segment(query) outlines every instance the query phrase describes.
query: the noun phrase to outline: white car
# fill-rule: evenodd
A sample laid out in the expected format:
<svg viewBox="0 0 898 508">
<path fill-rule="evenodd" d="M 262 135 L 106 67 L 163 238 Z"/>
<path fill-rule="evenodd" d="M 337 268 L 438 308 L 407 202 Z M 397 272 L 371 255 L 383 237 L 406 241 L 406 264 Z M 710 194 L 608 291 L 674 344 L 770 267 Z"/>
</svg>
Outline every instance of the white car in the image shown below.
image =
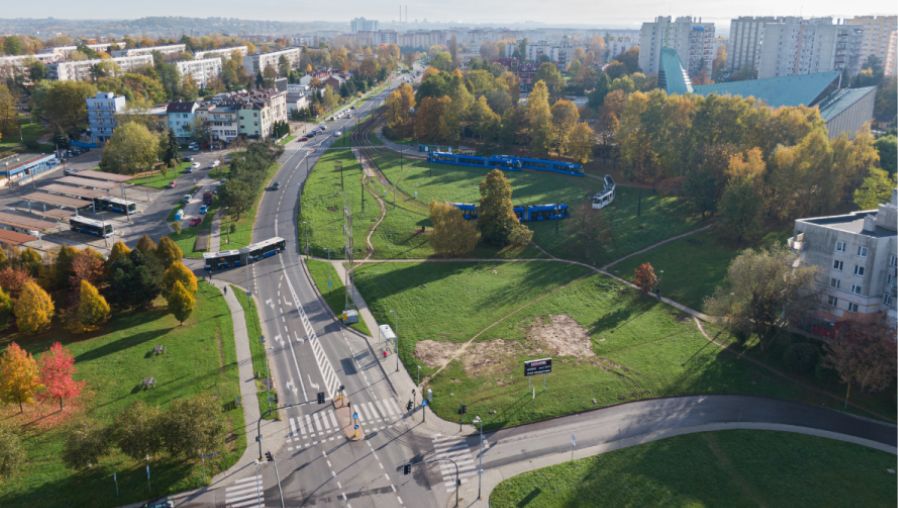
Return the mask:
<svg viewBox="0 0 898 508">
<path fill-rule="evenodd" d="M 200 164 L 199 162 L 193 162 L 192 164 L 192 168 L 195 169 L 199 169 L 201 165 Z"/>
</svg>

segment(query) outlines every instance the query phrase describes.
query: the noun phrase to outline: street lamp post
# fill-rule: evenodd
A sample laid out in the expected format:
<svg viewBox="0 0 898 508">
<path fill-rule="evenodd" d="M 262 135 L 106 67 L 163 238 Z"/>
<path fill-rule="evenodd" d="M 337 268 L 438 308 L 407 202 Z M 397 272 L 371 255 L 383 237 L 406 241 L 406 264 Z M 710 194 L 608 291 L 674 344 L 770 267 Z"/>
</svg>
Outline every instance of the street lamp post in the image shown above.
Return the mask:
<svg viewBox="0 0 898 508">
<path fill-rule="evenodd" d="M 417 381 L 416 385 L 420 386 L 420 372 L 421 368 L 420 364 L 416 364 L 417 370 Z"/>
<path fill-rule="evenodd" d="M 480 500 L 481 498 L 482 477 L 483 471 L 482 463 L 483 453 L 483 421 L 479 416 L 475 416 L 475 417 L 472 421 L 475 425 L 479 424 L 480 446 L 480 450 L 478 464 L 478 494 L 477 499 Z"/>
<path fill-rule="evenodd" d="M 399 336 L 398 323 L 398 314 L 392 309 L 389 310 L 390 314 L 395 316 L 395 330 L 394 330 L 396 338 L 394 340 L 394 353 L 396 356 L 396 372 L 399 372 L 399 366 L 400 360 L 399 362 L 398 345 Z"/>
</svg>

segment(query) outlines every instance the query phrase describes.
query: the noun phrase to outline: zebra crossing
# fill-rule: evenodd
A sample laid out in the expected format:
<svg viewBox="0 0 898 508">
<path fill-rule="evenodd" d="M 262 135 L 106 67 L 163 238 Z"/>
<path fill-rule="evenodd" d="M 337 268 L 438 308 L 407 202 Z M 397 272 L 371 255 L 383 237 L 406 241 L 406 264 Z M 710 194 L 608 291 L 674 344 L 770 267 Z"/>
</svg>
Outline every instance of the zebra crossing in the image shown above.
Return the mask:
<svg viewBox="0 0 898 508">
<path fill-rule="evenodd" d="M 340 427 L 334 409 L 328 409 L 298 416 L 292 416 L 288 418 L 289 432 L 286 439 L 287 443 L 297 443 L 288 447 L 288 451 L 300 450 L 309 445 L 313 446 L 323 442 L 332 441 L 340 438 Z M 352 404 L 352 411 L 358 414 L 360 422 L 365 430 L 382 430 L 390 423 L 402 417 L 402 411 L 394 399 L 384 399 L 382 400 L 365 401 Z"/>
<path fill-rule="evenodd" d="M 262 480 L 262 475 L 257 475 L 252 477 L 236 480 L 233 485 L 225 488 L 225 508 L 264 508 L 264 492 Z"/>
<path fill-rule="evenodd" d="M 432 439 L 436 459 L 451 459 L 449 460 L 437 460 L 436 464 L 440 471 L 446 490 L 453 491 L 456 487 L 456 463 L 458 467 L 458 478 L 462 484 L 466 479 L 477 475 L 477 463 L 475 454 L 479 447 L 479 441 L 474 447 L 474 452 L 464 437 L 450 436 L 437 436 Z M 488 446 L 488 442 L 484 438 L 484 451 Z"/>
</svg>

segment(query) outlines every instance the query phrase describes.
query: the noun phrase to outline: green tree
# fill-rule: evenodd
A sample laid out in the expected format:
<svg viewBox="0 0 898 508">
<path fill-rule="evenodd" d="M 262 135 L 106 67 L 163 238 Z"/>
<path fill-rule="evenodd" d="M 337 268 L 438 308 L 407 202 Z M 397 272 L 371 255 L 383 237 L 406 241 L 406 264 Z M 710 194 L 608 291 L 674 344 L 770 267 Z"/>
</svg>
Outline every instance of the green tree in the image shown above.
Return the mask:
<svg viewBox="0 0 898 508">
<path fill-rule="evenodd" d="M 501 119 L 490 107 L 485 96 L 480 96 L 471 108 L 469 118 L 471 129 L 479 139 L 491 141 L 495 139 Z"/>
<path fill-rule="evenodd" d="M 874 103 L 874 117 L 877 121 L 885 123 L 894 123 L 898 114 L 898 77 L 893 75 L 882 80 L 876 92 Z"/>
<path fill-rule="evenodd" d="M 579 120 L 579 110 L 571 101 L 564 99 L 559 99 L 552 105 L 551 110 L 553 126 L 553 144 L 561 154 L 567 154 L 569 136 L 578 124 Z"/>
<path fill-rule="evenodd" d="M 23 404 L 32 402 L 36 393 L 41 387 L 38 365 L 32 355 L 13 341 L 0 356 L 0 400 L 7 403 L 15 403 L 19 405 L 20 413 L 23 412 Z"/>
<path fill-rule="evenodd" d="M 614 238 L 611 224 L 607 219 L 605 210 L 593 210 L 591 202 L 586 200 L 577 208 L 571 220 L 573 225 L 573 236 L 574 244 L 581 250 L 584 257 L 591 259 L 595 259 L 597 255 L 608 250 L 613 244 Z"/>
<path fill-rule="evenodd" d="M 70 279 L 73 274 L 73 266 L 74 260 L 78 253 L 77 249 L 63 244 L 55 254 L 55 258 L 50 273 L 50 282 L 49 287 L 53 290 L 63 290 L 69 288 Z"/>
<path fill-rule="evenodd" d="M 543 62 L 539 66 L 533 80 L 544 82 L 547 88 L 549 93 L 552 98 L 557 98 L 564 88 L 565 84 L 563 76 L 554 63 L 550 62 Z"/>
<path fill-rule="evenodd" d="M 881 168 L 887 171 L 890 176 L 895 175 L 898 168 L 898 136 L 892 134 L 878 137 L 875 141 L 874 145 L 879 155 L 880 163 Z"/>
<path fill-rule="evenodd" d="M 109 450 L 111 444 L 108 436 L 115 431 L 108 429 L 95 420 L 85 418 L 74 424 L 67 432 L 62 454 L 62 459 L 66 466 L 72 469 L 86 469 L 98 464 L 100 460 Z"/>
<path fill-rule="evenodd" d="M 763 202 L 757 185 L 745 179 L 733 179 L 727 184 L 718 206 L 719 222 L 718 232 L 723 236 L 739 243 L 756 238 L 762 232 Z"/>
<path fill-rule="evenodd" d="M 108 263 L 106 268 L 108 274 L 109 286 L 107 290 L 108 301 L 120 308 L 149 307 L 161 291 L 162 275 L 162 269 L 156 256 L 144 255 L 140 250 L 134 250 Z"/>
<path fill-rule="evenodd" d="M 385 102 L 385 106 L 387 119 L 387 126 L 389 130 L 399 136 L 407 136 L 411 134 L 413 125 L 412 123 L 411 112 L 416 105 L 414 92 L 411 86 L 407 83 L 403 83 L 388 96 Z"/>
<path fill-rule="evenodd" d="M 18 111 L 16 105 L 16 98 L 10 90 L 4 83 L 0 83 L 0 140 L 4 137 L 13 137 L 18 128 Z"/>
<path fill-rule="evenodd" d="M 430 238 L 430 243 L 438 254 L 449 256 L 462 256 L 472 251 L 479 240 L 480 235 L 475 224 L 471 221 L 465 220 L 462 212 L 450 203 L 442 202 L 431 202 L 430 207 L 430 216 L 433 228 Z"/>
<path fill-rule="evenodd" d="M 854 203 L 863 210 L 874 209 L 880 204 L 889 202 L 892 191 L 895 187 L 895 181 L 890 177 L 886 171 L 876 168 L 870 168 L 868 174 L 859 188 L 854 191 L 853 196 Z"/>
<path fill-rule="evenodd" d="M 33 281 L 28 281 L 24 285 L 15 303 L 13 310 L 19 330 L 26 334 L 34 334 L 49 326 L 52 321 L 55 309 L 52 299 L 49 294 Z"/>
<path fill-rule="evenodd" d="M 9 319 L 12 314 L 13 306 L 13 302 L 9 294 L 0 286 L 0 326 L 5 327 L 8 323 Z"/>
<path fill-rule="evenodd" d="M 34 88 L 32 93 L 33 115 L 39 120 L 47 123 L 55 134 L 63 135 L 76 133 L 87 127 L 87 121 L 86 98 L 96 95 L 97 89 L 93 84 L 81 81 L 41 81 Z"/>
<path fill-rule="evenodd" d="M 142 124 L 131 121 L 117 127 L 104 149 L 100 166 L 105 171 L 124 174 L 131 174 L 152 169 L 158 160 L 159 152 L 159 138 Z"/>
<path fill-rule="evenodd" d="M 191 398 L 174 401 L 163 417 L 162 428 L 164 439 L 164 446 L 172 456 L 179 456 L 187 458 L 195 458 L 203 454 L 207 454 L 220 450 L 224 444 L 227 428 L 222 413 L 220 400 L 210 395 L 201 395 Z"/>
<path fill-rule="evenodd" d="M 163 420 L 161 412 L 157 407 L 148 405 L 142 401 L 137 401 L 115 417 L 112 428 L 114 441 L 125 454 L 135 460 L 142 461 L 148 456 L 153 456 L 162 449 L 163 439 Z"/>
<path fill-rule="evenodd" d="M 567 139 L 565 151 L 567 155 L 573 158 L 582 164 L 588 163 L 591 159 L 595 142 L 595 134 L 586 122 L 579 122 L 572 130 Z"/>
<path fill-rule="evenodd" d="M 452 115 L 452 99 L 447 96 L 436 98 L 427 96 L 421 101 L 415 115 L 415 132 L 418 139 L 429 141 L 438 141 L 448 143 L 452 143 L 456 141 L 459 135 L 456 115 Z"/>
<path fill-rule="evenodd" d="M 161 160 L 169 167 L 175 167 L 180 159 L 180 151 L 178 143 L 173 131 L 168 129 L 166 137 L 165 135 L 166 142 Z"/>
<path fill-rule="evenodd" d="M 165 269 L 180 261 L 183 259 L 183 253 L 178 245 L 170 237 L 166 236 L 160 239 L 158 246 L 156 250 L 156 254 Z"/>
<path fill-rule="evenodd" d="M 502 171 L 495 169 L 488 173 L 479 186 L 481 196 L 479 210 L 478 227 L 485 242 L 500 247 L 505 247 L 511 243 L 510 238 L 515 229 L 522 227 L 514 212 L 511 198 L 512 192 L 511 184 Z"/>
<path fill-rule="evenodd" d="M 120 259 L 125 258 L 130 254 L 131 250 L 123 241 L 116 241 L 113 245 L 110 251 L 110 254 L 107 260 L 107 264 L 110 264 Z"/>
<path fill-rule="evenodd" d="M 8 479 L 18 472 L 21 467 L 25 462 L 27 458 L 24 445 L 21 438 L 15 431 L 13 427 L 4 423 L 0 423 L 0 479 Z"/>
<path fill-rule="evenodd" d="M 548 150 L 551 141 L 552 133 L 552 115 L 549 103 L 549 96 L 547 87 L 545 83 L 541 81 L 537 81 L 528 99 L 527 108 L 527 120 L 529 128 L 531 147 L 535 150 L 544 151 Z"/>
<path fill-rule="evenodd" d="M 85 331 L 94 330 L 107 321 L 110 315 L 110 307 L 106 300 L 92 284 L 86 280 L 81 280 L 80 285 L 80 294 L 77 312 L 77 318 L 79 327 L 81 331 Z"/>
<path fill-rule="evenodd" d="M 196 302 L 195 296 L 189 292 L 181 282 L 176 280 L 173 284 L 169 292 L 165 295 L 168 309 L 181 324 L 189 318 L 195 306 Z"/>
</svg>

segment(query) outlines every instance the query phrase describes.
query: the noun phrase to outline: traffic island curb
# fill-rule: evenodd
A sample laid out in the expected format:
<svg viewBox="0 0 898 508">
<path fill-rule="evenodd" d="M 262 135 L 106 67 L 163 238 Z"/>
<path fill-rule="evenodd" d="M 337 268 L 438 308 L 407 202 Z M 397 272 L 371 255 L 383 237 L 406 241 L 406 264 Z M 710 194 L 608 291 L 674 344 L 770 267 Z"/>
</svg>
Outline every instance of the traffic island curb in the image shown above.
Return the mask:
<svg viewBox="0 0 898 508">
<path fill-rule="evenodd" d="M 337 418 L 338 424 L 344 436 L 351 441 L 358 441 L 363 439 L 364 435 L 364 431 L 358 418 L 356 412 L 354 417 L 354 412 L 350 402 L 345 397 L 341 396 L 333 401 L 333 405 Z"/>
</svg>

